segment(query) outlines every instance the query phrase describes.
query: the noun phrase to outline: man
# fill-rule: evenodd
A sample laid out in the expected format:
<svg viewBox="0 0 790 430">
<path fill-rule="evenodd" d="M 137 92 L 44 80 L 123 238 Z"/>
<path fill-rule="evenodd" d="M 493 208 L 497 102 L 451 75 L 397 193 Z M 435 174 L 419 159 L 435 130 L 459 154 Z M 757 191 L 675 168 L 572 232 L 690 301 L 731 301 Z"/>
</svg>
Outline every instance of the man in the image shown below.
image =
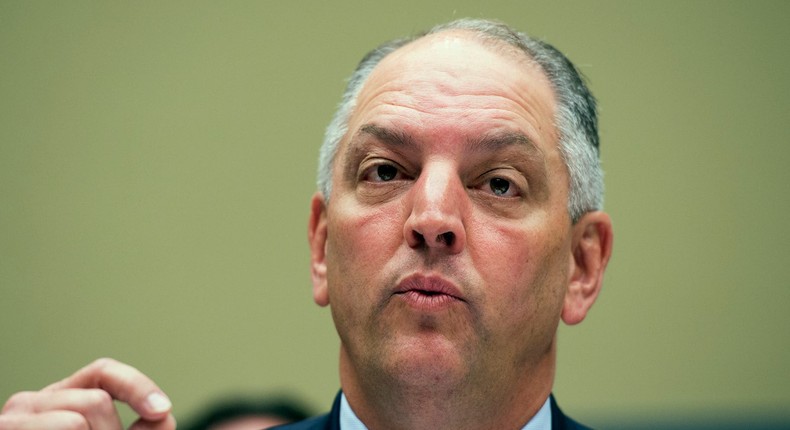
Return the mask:
<svg viewBox="0 0 790 430">
<path fill-rule="evenodd" d="M 555 49 L 495 22 L 462 20 L 434 28 L 423 37 L 384 44 L 365 57 L 354 74 L 323 144 L 319 169 L 319 192 L 312 199 L 309 232 L 314 300 L 321 306 L 329 306 L 341 341 L 340 376 L 342 390 L 330 414 L 289 428 L 458 429 L 583 428 L 562 414 L 551 396 L 556 358 L 556 333 L 560 318 L 569 325 L 581 322 L 597 297 L 612 247 L 612 223 L 602 209 L 602 176 L 597 157 L 598 138 L 594 100 L 570 62 Z M 95 428 L 118 428 L 111 397 L 127 403 L 142 416 L 135 428 L 172 429 L 169 401 L 153 382 L 133 368 L 111 360 L 100 360 L 40 392 L 14 395 L 0 417 L 0 428 L 57 428 L 68 420 Z"/>
</svg>

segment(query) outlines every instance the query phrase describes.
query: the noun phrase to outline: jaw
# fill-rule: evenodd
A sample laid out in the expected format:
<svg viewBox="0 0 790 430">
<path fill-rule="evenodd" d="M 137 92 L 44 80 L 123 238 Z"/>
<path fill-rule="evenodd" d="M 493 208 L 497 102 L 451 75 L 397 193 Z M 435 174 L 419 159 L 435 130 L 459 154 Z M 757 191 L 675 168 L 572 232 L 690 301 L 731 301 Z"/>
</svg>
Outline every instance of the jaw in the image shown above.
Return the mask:
<svg viewBox="0 0 790 430">
<path fill-rule="evenodd" d="M 378 360 L 374 357 L 354 357 L 342 342 L 340 353 L 340 370 L 341 386 L 356 414 L 369 428 L 386 429 L 408 428 L 415 429 L 455 428 L 460 429 L 477 429 L 520 428 L 536 413 L 550 393 L 554 378 L 556 347 L 556 336 L 542 358 L 515 374 L 506 369 L 493 368 L 485 356 L 493 351 L 464 352 L 480 360 L 469 362 L 460 354 L 456 344 L 435 330 L 426 329 L 382 341 L 390 343 L 382 350 L 389 360 Z M 515 387 L 504 392 L 502 387 Z"/>
</svg>

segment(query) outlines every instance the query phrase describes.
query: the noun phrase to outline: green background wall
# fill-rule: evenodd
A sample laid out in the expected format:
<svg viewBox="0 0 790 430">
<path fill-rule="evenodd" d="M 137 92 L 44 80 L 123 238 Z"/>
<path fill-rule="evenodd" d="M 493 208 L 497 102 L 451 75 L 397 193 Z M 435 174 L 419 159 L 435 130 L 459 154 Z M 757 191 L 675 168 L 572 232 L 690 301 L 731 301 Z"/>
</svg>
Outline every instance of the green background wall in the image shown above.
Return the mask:
<svg viewBox="0 0 790 430">
<path fill-rule="evenodd" d="M 314 189 L 315 154 L 346 77 L 361 56 L 376 43 L 462 16 L 498 18 L 557 45 L 582 68 L 600 101 L 603 161 L 607 174 L 607 207 L 615 222 L 615 253 L 599 303 L 581 326 L 562 328 L 556 394 L 570 415 L 593 424 L 632 417 L 790 415 L 789 225 L 790 2 L 653 2 L 411 1 L 392 2 L 53 2 L 0 1 L 0 399 L 22 389 L 35 389 L 64 376 L 99 356 L 111 356 L 135 365 L 158 381 L 175 402 L 177 416 L 185 417 L 208 400 L 227 393 L 293 392 L 319 410 L 327 408 L 337 388 L 337 341 L 328 311 L 312 304 L 306 240 L 308 201 Z"/>
</svg>

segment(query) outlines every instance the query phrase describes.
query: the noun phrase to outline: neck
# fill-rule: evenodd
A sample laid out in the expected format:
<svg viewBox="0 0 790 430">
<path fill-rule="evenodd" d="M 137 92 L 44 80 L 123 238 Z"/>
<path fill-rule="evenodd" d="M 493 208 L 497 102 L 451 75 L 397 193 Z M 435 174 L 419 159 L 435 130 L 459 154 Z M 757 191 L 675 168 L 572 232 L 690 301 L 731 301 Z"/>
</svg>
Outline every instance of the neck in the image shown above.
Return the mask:
<svg viewBox="0 0 790 430">
<path fill-rule="evenodd" d="M 399 372 L 361 371 L 351 361 L 345 349 L 341 347 L 340 366 L 341 385 L 348 401 L 355 413 L 368 428 L 387 430 L 393 429 L 435 429 L 442 428 L 465 429 L 520 429 L 537 413 L 550 394 L 554 378 L 555 360 L 553 345 L 550 352 L 540 363 L 516 375 L 484 375 L 476 378 L 472 376 L 455 380 L 438 376 L 413 380 L 406 378 Z"/>
</svg>

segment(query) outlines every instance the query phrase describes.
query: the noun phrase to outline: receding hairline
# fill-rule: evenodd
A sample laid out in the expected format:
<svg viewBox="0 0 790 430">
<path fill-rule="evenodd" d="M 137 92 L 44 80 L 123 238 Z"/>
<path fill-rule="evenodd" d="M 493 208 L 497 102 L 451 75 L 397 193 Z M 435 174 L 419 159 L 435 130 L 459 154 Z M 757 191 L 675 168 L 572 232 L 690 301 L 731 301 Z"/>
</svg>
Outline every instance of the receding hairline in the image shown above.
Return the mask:
<svg viewBox="0 0 790 430">
<path fill-rule="evenodd" d="M 380 60 L 371 71 L 362 84 L 356 96 L 358 100 L 382 69 L 401 59 L 403 55 L 408 55 L 405 48 L 420 49 L 414 45 L 424 43 L 437 43 L 437 38 L 455 38 L 467 42 L 473 42 L 490 52 L 516 62 L 520 66 L 527 68 L 538 74 L 539 78 L 549 91 L 552 114 L 552 118 L 556 117 L 558 103 L 556 90 L 549 77 L 541 65 L 522 49 L 504 40 L 499 39 L 477 30 L 461 28 L 448 28 L 437 32 L 420 35 L 400 46 Z M 366 131 L 370 134 L 385 133 L 393 133 L 395 130 L 383 129 L 378 124 L 364 124 L 358 129 L 347 128 L 345 134 L 338 142 L 337 150 L 341 149 L 344 143 L 348 143 L 355 139 L 360 132 Z M 350 126 L 354 117 L 359 114 L 360 104 L 357 103 L 349 114 L 346 126 Z M 528 134 L 514 132 L 513 135 L 522 134 L 525 140 L 542 154 L 542 150 L 538 148 Z M 552 121 L 551 126 L 555 128 L 556 145 L 559 145 L 559 132 L 556 128 L 556 124 Z M 391 135 L 391 140 L 397 139 L 405 139 L 403 135 Z"/>
<path fill-rule="evenodd" d="M 538 71 L 552 90 L 552 94 L 556 97 L 555 91 L 545 70 L 529 53 L 520 47 L 500 38 L 495 37 L 479 30 L 463 28 L 447 28 L 434 32 L 430 32 L 417 35 L 412 39 L 404 43 L 382 58 L 375 66 L 362 85 L 360 93 L 368 83 L 370 79 L 382 65 L 398 59 L 404 52 L 406 48 L 414 48 L 417 44 L 436 43 L 440 40 L 453 38 L 465 41 L 478 43 L 482 47 L 493 53 L 500 55 L 527 67 L 531 67 Z"/>
</svg>

